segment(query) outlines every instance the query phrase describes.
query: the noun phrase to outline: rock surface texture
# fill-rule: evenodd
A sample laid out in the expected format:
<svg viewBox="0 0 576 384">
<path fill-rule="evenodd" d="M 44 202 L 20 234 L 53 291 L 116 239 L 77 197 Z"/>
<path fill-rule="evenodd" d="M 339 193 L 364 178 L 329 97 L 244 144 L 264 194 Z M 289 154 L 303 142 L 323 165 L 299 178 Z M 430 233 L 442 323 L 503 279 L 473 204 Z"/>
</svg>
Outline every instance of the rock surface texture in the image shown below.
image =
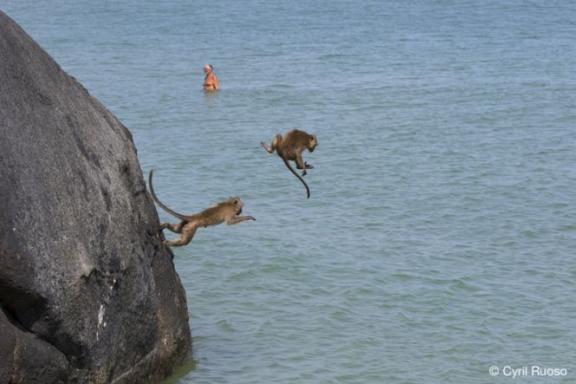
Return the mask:
<svg viewBox="0 0 576 384">
<path fill-rule="evenodd" d="M 127 129 L 74 79 L 66 74 L 14 21 L 0 11 L 0 383 L 138 383 L 157 382 L 188 356 L 191 343 L 185 294 L 169 253 L 158 237 L 158 215 L 146 189 L 131 136 Z"/>
</svg>

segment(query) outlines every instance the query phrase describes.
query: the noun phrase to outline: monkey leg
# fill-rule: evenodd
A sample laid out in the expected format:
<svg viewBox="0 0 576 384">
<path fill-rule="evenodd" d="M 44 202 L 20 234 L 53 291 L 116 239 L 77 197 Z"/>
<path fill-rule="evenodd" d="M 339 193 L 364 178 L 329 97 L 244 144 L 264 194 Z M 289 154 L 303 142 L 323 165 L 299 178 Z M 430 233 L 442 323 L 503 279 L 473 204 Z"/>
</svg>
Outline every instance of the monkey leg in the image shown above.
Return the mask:
<svg viewBox="0 0 576 384">
<path fill-rule="evenodd" d="M 180 238 L 176 240 L 166 240 L 165 239 L 164 244 L 175 247 L 178 246 L 184 246 L 190 243 L 194 236 L 197 228 L 197 226 L 192 226 L 188 227 L 184 226 L 184 228 L 180 231 L 182 232 Z"/>
<path fill-rule="evenodd" d="M 184 223 L 182 222 L 178 224 L 163 223 L 160 225 L 160 229 L 161 231 L 165 229 L 167 229 L 175 233 L 181 233 L 182 229 Z"/>
<path fill-rule="evenodd" d="M 255 221 L 256 219 L 252 216 L 237 216 L 227 221 L 228 226 L 229 225 L 237 224 L 239 223 L 247 220 L 251 220 Z"/>
<path fill-rule="evenodd" d="M 271 144 L 270 146 L 263 142 L 261 142 L 261 146 L 270 154 L 272 154 L 274 151 L 274 149 Z"/>
</svg>

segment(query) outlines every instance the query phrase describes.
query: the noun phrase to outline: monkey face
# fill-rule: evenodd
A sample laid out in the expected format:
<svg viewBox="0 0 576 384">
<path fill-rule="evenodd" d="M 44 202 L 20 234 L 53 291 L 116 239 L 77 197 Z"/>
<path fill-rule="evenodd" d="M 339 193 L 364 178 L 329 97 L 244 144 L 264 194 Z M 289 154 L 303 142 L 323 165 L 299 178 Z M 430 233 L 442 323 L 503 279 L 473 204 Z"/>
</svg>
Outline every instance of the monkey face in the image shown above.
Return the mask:
<svg viewBox="0 0 576 384">
<path fill-rule="evenodd" d="M 313 152 L 318 144 L 317 140 L 316 135 L 310 135 L 309 141 L 308 148 L 310 152 Z"/>
<path fill-rule="evenodd" d="M 233 197 L 232 196 L 231 201 L 235 209 L 237 215 L 239 215 L 242 213 L 243 203 L 239 197 Z"/>
</svg>

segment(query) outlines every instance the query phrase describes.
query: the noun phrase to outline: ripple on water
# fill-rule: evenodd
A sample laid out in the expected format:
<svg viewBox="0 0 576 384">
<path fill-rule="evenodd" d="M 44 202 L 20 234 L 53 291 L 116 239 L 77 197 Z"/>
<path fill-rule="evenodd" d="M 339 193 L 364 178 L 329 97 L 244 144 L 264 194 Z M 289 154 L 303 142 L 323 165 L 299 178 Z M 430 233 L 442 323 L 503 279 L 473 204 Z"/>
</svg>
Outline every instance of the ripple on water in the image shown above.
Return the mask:
<svg viewBox="0 0 576 384">
<path fill-rule="evenodd" d="M 240 195 L 245 202 L 245 211 L 258 221 L 199 230 L 191 246 L 175 250 L 175 264 L 188 295 L 194 341 L 195 369 L 171 383 L 491 383 L 486 369 L 493 364 L 525 365 L 542 362 L 573 371 L 576 265 L 572 256 L 576 243 L 573 206 L 576 172 L 572 69 L 576 63 L 576 51 L 572 47 L 574 9 L 559 1 L 548 8 L 515 0 L 505 3 L 447 2 L 304 2 L 294 7 L 266 1 L 252 9 L 244 2 L 212 2 L 209 7 L 195 7 L 186 2 L 59 2 L 59 7 L 26 0 L 7 0 L 2 8 L 19 22 L 60 62 L 132 130 L 144 173 L 155 167 L 158 195 L 177 211 L 194 212 L 225 196 Z M 321 145 L 304 159 L 316 166 L 306 177 L 313 195 L 305 200 L 302 187 L 276 156 L 268 156 L 258 144 L 293 126 L 317 133 Z M 215 63 L 223 91 L 206 95 L 201 89 L 203 63 Z"/>
</svg>

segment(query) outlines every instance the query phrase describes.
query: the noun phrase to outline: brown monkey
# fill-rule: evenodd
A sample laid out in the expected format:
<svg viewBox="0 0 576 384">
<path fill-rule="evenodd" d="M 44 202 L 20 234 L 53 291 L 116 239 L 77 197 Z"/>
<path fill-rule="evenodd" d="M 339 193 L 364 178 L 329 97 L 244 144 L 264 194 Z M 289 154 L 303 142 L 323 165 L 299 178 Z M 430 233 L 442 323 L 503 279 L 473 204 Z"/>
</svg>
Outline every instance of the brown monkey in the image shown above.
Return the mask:
<svg viewBox="0 0 576 384">
<path fill-rule="evenodd" d="M 193 238 L 196 231 L 199 227 L 206 227 L 220 224 L 225 222 L 229 225 L 236 224 L 248 220 L 257 220 L 251 216 L 240 216 L 243 207 L 243 203 L 239 197 L 231 197 L 224 201 L 218 203 L 196 214 L 190 215 L 185 215 L 175 212 L 160 201 L 155 194 L 152 181 L 154 170 L 151 170 L 149 176 L 149 183 L 151 195 L 156 203 L 167 212 L 181 220 L 180 224 L 161 223 L 160 231 L 166 228 L 173 232 L 181 235 L 178 240 L 164 240 L 164 244 L 171 246 L 183 246 L 188 244 Z"/>
<path fill-rule="evenodd" d="M 302 177 L 307 174 L 307 169 L 312 169 L 313 166 L 304 161 L 302 157 L 302 153 L 304 149 L 308 149 L 312 153 L 318 144 L 316 136 L 297 129 L 293 129 L 284 135 L 278 134 L 275 136 L 270 145 L 268 145 L 262 142 L 261 145 L 267 152 L 271 154 L 275 151 L 281 157 L 288 168 L 304 185 L 306 189 L 307 197 L 308 199 L 310 196 L 310 190 L 308 186 L 301 176 L 297 174 L 288 161 L 295 161 L 297 168 L 302 171 Z"/>
</svg>

